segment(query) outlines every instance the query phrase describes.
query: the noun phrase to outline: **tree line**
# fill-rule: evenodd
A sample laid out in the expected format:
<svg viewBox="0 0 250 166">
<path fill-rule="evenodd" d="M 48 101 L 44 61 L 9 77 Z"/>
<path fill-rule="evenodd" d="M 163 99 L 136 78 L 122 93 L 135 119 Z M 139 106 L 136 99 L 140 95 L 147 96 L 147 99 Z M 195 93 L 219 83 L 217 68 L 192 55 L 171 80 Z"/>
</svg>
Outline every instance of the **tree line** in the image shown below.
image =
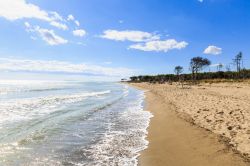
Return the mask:
<svg viewBox="0 0 250 166">
<path fill-rule="evenodd" d="M 178 82 L 191 81 L 195 83 L 199 80 L 210 79 L 241 79 L 250 78 L 250 70 L 248 69 L 243 68 L 243 55 L 240 51 L 239 55 L 238 53 L 233 60 L 233 65 L 237 66 L 235 71 L 231 71 L 231 68 L 228 66 L 225 67 L 226 71 L 221 69 L 225 66 L 221 63 L 217 65 L 217 71 L 215 72 L 202 72 L 203 70 L 211 65 L 211 61 L 209 59 L 198 56 L 199 57 L 194 57 L 190 60 L 189 67 L 190 73 L 186 74 L 183 74 L 184 70 L 182 66 L 177 66 L 173 69 L 175 74 L 171 74 L 151 75 L 146 75 L 134 76 L 130 77 L 130 82 L 146 82 L 155 83 L 174 82 Z"/>
</svg>

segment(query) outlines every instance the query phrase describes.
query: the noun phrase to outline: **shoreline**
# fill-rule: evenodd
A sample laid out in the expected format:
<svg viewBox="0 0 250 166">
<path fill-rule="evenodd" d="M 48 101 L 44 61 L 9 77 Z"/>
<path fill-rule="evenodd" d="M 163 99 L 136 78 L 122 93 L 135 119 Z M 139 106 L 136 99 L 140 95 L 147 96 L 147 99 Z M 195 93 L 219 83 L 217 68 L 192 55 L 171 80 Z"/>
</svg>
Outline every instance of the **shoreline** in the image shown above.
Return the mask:
<svg viewBox="0 0 250 166">
<path fill-rule="evenodd" d="M 149 142 L 148 148 L 141 152 L 141 154 L 138 159 L 139 165 L 144 166 L 201 166 L 199 165 L 208 166 L 218 166 L 222 165 L 233 166 L 249 166 L 250 163 L 245 161 L 240 155 L 236 153 L 223 142 L 219 135 L 191 123 L 190 118 L 177 112 L 175 104 L 170 101 L 167 101 L 159 91 L 152 89 L 154 85 L 147 85 L 142 83 L 136 84 L 127 84 L 138 89 L 146 90 L 145 95 L 145 108 L 153 114 L 148 129 L 148 134 L 146 138 Z"/>
</svg>

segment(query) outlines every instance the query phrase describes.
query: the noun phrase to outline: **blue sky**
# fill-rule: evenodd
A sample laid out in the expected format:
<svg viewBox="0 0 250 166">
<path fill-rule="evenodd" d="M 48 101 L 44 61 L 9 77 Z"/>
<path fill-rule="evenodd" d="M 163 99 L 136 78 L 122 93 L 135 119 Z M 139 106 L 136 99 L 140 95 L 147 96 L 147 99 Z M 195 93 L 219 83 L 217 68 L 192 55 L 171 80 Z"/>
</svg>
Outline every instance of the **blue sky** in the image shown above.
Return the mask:
<svg viewBox="0 0 250 166">
<path fill-rule="evenodd" d="M 76 0 L 72 1 L 66 0 L 0 0 L 0 72 L 2 77 L 11 78 L 35 77 L 40 78 L 61 78 L 65 79 L 76 78 L 83 78 L 87 80 L 96 79 L 115 80 L 132 75 L 145 74 L 151 74 L 172 73 L 175 66 L 180 65 L 184 67 L 185 72 L 189 72 L 188 68 L 190 59 L 195 56 L 201 56 L 209 58 L 212 62 L 211 70 L 216 70 L 216 64 L 221 63 L 226 66 L 231 63 L 233 58 L 239 51 L 243 52 L 246 68 L 250 68 L 249 30 L 250 26 L 250 1 L 246 0 L 134 0 L 110 0 L 106 1 L 100 0 Z"/>
</svg>

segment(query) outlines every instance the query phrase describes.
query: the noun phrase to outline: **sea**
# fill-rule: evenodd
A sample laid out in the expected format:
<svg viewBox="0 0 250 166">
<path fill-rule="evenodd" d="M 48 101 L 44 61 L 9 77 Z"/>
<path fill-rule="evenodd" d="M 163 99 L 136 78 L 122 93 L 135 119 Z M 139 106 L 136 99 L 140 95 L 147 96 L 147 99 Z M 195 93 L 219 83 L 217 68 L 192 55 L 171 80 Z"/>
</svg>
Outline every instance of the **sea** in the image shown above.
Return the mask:
<svg viewBox="0 0 250 166">
<path fill-rule="evenodd" d="M 147 130 L 152 114 L 144 110 L 144 92 L 121 83 L 101 82 L 61 81 L 31 80 L 0 80 L 0 166 L 87 166 L 136 166 L 138 163 L 138 157 L 141 151 L 147 148 L 148 143 L 146 139 L 147 134 Z"/>
</svg>

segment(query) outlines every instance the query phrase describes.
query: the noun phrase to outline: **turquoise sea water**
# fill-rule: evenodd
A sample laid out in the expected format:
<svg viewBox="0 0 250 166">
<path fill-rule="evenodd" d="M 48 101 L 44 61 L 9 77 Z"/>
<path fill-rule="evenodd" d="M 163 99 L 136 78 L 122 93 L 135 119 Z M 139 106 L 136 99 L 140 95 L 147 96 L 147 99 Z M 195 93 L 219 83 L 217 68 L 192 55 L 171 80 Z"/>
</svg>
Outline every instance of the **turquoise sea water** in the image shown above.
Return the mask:
<svg viewBox="0 0 250 166">
<path fill-rule="evenodd" d="M 2 80 L 0 83 L 0 165 L 7 166 L 41 166 L 72 165 L 82 166 L 105 165 L 110 166 L 115 165 L 128 166 L 137 165 L 137 159 L 139 152 L 147 147 L 147 142 L 145 138 L 151 114 L 143 110 L 144 93 L 139 90 L 131 88 L 126 85 L 115 83 L 94 82 L 60 81 L 56 82 L 48 81 L 14 81 Z"/>
</svg>

